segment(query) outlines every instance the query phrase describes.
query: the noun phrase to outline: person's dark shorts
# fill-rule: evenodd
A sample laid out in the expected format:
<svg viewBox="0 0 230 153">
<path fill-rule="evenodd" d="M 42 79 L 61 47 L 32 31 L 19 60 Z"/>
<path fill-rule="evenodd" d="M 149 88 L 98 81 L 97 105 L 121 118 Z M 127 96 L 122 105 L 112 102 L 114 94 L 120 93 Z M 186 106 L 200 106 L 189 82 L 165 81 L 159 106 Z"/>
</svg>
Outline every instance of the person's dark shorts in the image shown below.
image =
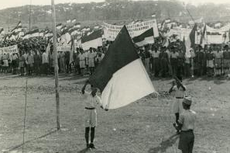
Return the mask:
<svg viewBox="0 0 230 153">
<path fill-rule="evenodd" d="M 192 153 L 193 148 L 194 144 L 194 134 L 192 130 L 188 130 L 190 131 L 182 131 L 180 135 L 179 144 L 178 149 L 182 150 L 184 152 L 188 153 Z"/>
</svg>

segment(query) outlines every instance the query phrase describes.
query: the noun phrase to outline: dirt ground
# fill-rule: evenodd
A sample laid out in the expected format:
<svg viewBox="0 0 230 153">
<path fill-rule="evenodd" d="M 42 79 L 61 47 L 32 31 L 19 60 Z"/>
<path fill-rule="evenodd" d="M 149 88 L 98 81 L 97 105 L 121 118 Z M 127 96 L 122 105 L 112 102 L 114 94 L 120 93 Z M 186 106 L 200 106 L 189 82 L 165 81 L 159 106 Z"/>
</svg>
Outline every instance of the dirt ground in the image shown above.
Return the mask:
<svg viewBox="0 0 230 153">
<path fill-rule="evenodd" d="M 25 129 L 25 146 L 22 145 L 23 139 L 23 127 L 26 86 L 26 77 L 22 77 L 0 74 L 0 151 L 7 153 L 18 153 L 23 151 L 27 153 L 81 153 L 85 152 L 84 127 L 84 100 L 79 92 L 83 82 L 82 78 L 71 76 L 60 76 L 60 86 L 61 130 L 56 132 L 56 112 L 54 82 L 54 77 L 28 77 L 27 104 L 27 113 Z M 153 84 L 156 89 L 161 95 L 157 98 L 151 95 L 120 109 L 105 111 L 98 107 L 98 126 L 96 129 L 96 137 L 95 144 L 97 149 L 90 152 L 101 153 L 181 153 L 177 148 L 178 144 L 178 138 L 172 125 L 174 118 L 171 112 L 171 106 L 173 99 L 167 92 L 171 85 L 171 79 L 154 79 Z M 188 89 L 188 92 L 194 99 L 192 109 L 197 112 L 197 119 L 195 133 L 195 140 L 194 153 L 230 153 L 230 147 L 230 80 L 223 78 L 195 78 L 183 80 Z"/>
</svg>

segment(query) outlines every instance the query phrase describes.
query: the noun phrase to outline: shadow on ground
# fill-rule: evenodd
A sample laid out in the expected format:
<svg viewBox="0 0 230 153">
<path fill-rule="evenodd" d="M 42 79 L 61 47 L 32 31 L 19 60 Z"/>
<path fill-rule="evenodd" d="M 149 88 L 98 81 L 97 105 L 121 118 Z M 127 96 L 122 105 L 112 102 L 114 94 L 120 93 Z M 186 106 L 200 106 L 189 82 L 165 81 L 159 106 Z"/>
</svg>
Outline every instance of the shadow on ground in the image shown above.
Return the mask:
<svg viewBox="0 0 230 153">
<path fill-rule="evenodd" d="M 30 143 L 39 139 L 41 139 L 52 134 L 57 132 L 56 128 L 54 131 L 54 129 L 49 132 L 43 135 L 38 137 L 31 140 L 25 141 L 25 142 L 20 144 L 16 146 L 10 147 L 12 148 L 6 149 L 8 150 L 3 153 L 9 153 L 24 146 L 26 144 Z"/>
<path fill-rule="evenodd" d="M 166 152 L 166 151 L 168 148 L 173 146 L 174 143 L 175 145 L 175 143 L 179 137 L 179 135 L 175 134 L 171 136 L 167 139 L 168 140 L 163 141 L 159 144 L 160 145 L 154 148 L 150 148 L 148 152 L 149 153 L 162 153 Z"/>
</svg>

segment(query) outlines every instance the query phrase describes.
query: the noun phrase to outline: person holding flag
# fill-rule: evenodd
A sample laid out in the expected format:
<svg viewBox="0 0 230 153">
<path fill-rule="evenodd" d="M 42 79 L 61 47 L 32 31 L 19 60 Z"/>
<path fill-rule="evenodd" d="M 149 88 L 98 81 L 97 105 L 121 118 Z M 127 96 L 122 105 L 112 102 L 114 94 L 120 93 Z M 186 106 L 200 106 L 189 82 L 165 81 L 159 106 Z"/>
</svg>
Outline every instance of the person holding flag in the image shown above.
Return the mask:
<svg viewBox="0 0 230 153">
<path fill-rule="evenodd" d="M 85 101 L 86 99 L 85 108 L 85 135 L 86 145 L 87 149 L 92 148 L 90 149 L 95 149 L 94 142 L 95 133 L 95 129 L 97 125 L 97 118 L 96 105 L 98 104 L 102 105 L 101 100 L 98 88 L 95 88 L 91 85 L 90 84 L 87 80 L 81 91 L 84 96 Z M 91 86 L 90 88 L 88 87 L 86 91 L 86 88 L 88 86 L 90 85 Z M 89 132 L 90 134 L 90 142 L 89 139 Z M 100 107 L 103 108 L 102 106 Z"/>
<path fill-rule="evenodd" d="M 175 75 L 174 78 L 175 79 L 172 83 L 172 87 L 170 88 L 169 93 L 172 93 L 174 91 L 175 98 L 176 98 L 173 103 L 172 108 L 172 110 L 175 115 L 176 119 L 176 123 L 173 123 L 174 126 L 178 126 L 179 124 L 179 118 L 180 112 L 181 114 L 183 110 L 182 103 L 183 99 L 185 95 L 186 88 L 182 83 L 182 77 L 180 76 L 176 77 Z M 178 135 L 180 132 L 178 129 L 177 131 Z"/>
<path fill-rule="evenodd" d="M 96 103 L 99 103 L 104 110 L 117 109 L 128 105 L 152 93 L 157 93 L 140 58 L 139 58 L 137 50 L 134 45 L 125 25 L 123 27 L 117 36 L 115 40 L 110 46 L 104 57 L 101 62 L 95 70 L 93 74 L 89 78 L 89 79 L 83 87 L 81 93 L 85 95 L 86 103 L 85 108 L 86 112 L 85 117 L 86 117 L 85 136 L 87 148 L 95 148 L 93 142 L 95 133 L 96 121 Z M 90 94 L 86 94 L 86 88 L 89 83 L 91 85 Z M 101 98 L 99 98 L 98 90 L 101 92 Z M 91 140 L 89 144 L 89 130 L 90 132 Z"/>
</svg>

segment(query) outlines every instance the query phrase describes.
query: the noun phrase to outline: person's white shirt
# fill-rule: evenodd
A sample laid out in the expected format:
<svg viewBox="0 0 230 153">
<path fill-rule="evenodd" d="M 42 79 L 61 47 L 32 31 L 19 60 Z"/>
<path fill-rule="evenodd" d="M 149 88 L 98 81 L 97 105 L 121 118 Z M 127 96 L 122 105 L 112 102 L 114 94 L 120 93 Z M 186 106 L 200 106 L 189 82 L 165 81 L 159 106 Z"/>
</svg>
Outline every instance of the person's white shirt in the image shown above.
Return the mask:
<svg viewBox="0 0 230 153">
<path fill-rule="evenodd" d="M 49 60 L 48 55 L 45 51 L 42 55 L 42 64 L 49 63 Z"/>
</svg>

